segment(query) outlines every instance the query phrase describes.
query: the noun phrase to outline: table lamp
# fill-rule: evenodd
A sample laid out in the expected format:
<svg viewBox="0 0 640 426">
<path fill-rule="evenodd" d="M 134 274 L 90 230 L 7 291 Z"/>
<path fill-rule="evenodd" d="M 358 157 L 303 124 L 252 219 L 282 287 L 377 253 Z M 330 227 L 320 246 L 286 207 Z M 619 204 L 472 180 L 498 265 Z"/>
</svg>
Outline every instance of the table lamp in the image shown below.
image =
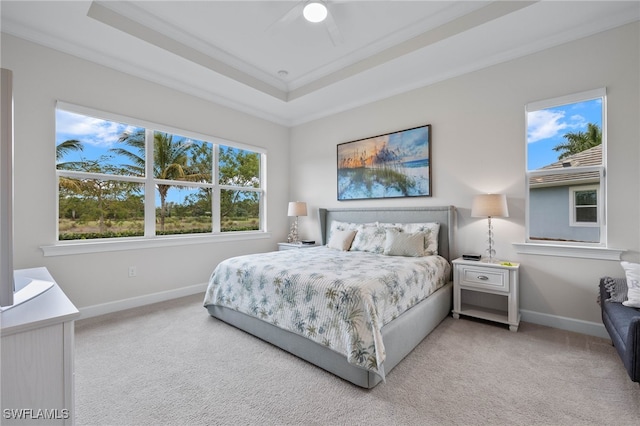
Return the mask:
<svg viewBox="0 0 640 426">
<path fill-rule="evenodd" d="M 294 222 L 292 223 L 290 231 L 288 237 L 288 242 L 298 243 L 298 216 L 307 216 L 307 207 L 306 202 L 295 201 L 297 202 L 289 202 L 288 207 L 288 217 L 295 217 Z"/>
<path fill-rule="evenodd" d="M 489 264 L 493 262 L 495 257 L 495 251 L 493 248 L 493 230 L 491 222 L 491 217 L 508 217 L 508 209 L 505 194 L 482 194 L 474 196 L 471 212 L 471 217 L 488 217 L 488 247 L 487 251 Z"/>
</svg>

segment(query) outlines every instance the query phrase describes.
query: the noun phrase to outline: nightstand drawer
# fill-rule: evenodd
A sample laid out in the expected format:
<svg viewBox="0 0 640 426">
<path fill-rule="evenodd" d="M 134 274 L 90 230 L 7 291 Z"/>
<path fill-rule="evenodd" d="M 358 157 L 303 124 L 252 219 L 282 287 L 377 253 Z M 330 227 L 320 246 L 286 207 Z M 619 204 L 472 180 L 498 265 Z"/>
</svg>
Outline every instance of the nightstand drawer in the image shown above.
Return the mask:
<svg viewBox="0 0 640 426">
<path fill-rule="evenodd" d="M 492 290 L 508 292 L 509 290 L 509 282 L 508 271 L 504 270 L 492 270 L 489 268 L 476 268 L 468 266 L 459 266 L 460 270 L 460 286 L 484 289 L 492 289 Z"/>
</svg>

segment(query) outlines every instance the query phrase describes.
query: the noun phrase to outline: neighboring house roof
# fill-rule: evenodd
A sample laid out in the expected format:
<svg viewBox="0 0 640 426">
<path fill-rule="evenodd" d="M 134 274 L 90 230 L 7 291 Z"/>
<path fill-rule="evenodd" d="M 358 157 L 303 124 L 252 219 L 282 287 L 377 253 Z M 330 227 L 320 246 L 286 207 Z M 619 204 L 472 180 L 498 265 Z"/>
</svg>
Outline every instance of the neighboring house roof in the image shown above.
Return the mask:
<svg viewBox="0 0 640 426">
<path fill-rule="evenodd" d="M 557 186 L 582 183 L 597 182 L 599 179 L 599 172 L 594 171 L 588 172 L 580 172 L 564 174 L 557 174 L 531 177 L 529 181 L 530 187 L 543 186 Z M 544 170 L 563 169 L 575 167 L 594 166 L 602 165 L 602 146 L 601 144 L 581 152 L 568 156 L 563 159 L 538 169 L 540 171 Z"/>
</svg>

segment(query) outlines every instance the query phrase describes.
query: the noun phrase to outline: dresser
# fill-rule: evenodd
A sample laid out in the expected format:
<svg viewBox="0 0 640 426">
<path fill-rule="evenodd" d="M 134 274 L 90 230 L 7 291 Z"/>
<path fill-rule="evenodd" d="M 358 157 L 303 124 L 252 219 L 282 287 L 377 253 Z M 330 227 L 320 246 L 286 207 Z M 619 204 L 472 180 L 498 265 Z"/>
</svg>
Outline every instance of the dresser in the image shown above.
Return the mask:
<svg viewBox="0 0 640 426">
<path fill-rule="evenodd" d="M 39 280 L 55 282 L 53 286 L 34 298 L 0 313 L 1 325 L 1 395 L 2 425 L 22 424 L 71 425 L 74 421 L 74 322 L 80 313 L 59 287 L 46 268 L 33 268 L 14 271 L 16 278 L 27 277 Z"/>
</svg>

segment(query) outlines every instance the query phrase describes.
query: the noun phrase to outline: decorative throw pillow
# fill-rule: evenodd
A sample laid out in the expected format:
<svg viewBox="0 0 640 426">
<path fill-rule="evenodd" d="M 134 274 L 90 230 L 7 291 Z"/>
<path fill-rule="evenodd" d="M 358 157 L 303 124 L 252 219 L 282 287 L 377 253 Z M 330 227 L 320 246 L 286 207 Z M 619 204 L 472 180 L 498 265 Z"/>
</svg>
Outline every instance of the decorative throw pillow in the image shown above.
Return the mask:
<svg viewBox="0 0 640 426">
<path fill-rule="evenodd" d="M 605 290 L 608 292 L 610 297 L 605 300 L 607 302 L 614 302 L 621 303 L 627 300 L 627 280 L 623 278 L 618 278 L 604 277 L 603 282 Z"/>
<path fill-rule="evenodd" d="M 640 308 L 640 264 L 623 261 L 622 260 L 621 265 L 625 271 L 627 282 L 628 291 L 627 292 L 627 300 L 623 302 L 623 305 L 631 307 Z"/>
<path fill-rule="evenodd" d="M 385 228 L 374 225 L 362 224 L 358 226 L 356 235 L 351 248 L 352 251 L 362 251 L 376 253 L 380 254 L 383 253 L 386 235 Z"/>
<path fill-rule="evenodd" d="M 351 230 L 334 230 L 331 234 L 327 247 L 343 251 L 349 250 L 357 231 Z"/>
<path fill-rule="evenodd" d="M 422 232 L 410 233 L 401 231 L 395 228 L 386 228 L 386 237 L 384 250 L 383 254 L 393 256 L 421 257 L 425 255 L 424 246 L 424 242 L 425 234 Z"/>
</svg>

